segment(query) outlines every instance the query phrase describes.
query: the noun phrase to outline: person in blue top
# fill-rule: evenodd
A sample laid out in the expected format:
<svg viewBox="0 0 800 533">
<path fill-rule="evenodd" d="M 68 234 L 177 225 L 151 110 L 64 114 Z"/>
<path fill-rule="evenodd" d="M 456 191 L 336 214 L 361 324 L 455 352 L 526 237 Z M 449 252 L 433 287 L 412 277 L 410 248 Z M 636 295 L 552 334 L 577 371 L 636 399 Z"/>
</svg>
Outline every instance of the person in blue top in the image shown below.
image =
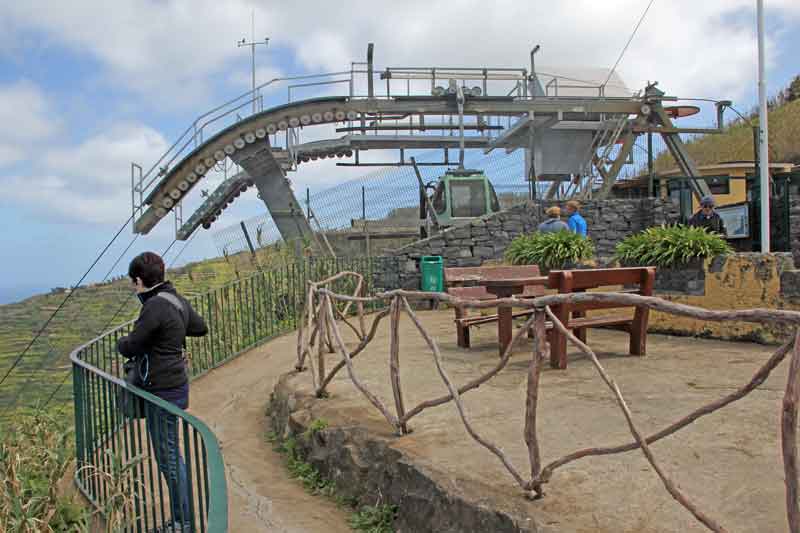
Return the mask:
<svg viewBox="0 0 800 533">
<path fill-rule="evenodd" d="M 574 200 L 571 200 L 566 203 L 565 208 L 568 219 L 567 223 L 569 230 L 585 237 L 587 236 L 587 224 L 584 218 L 579 213 L 580 203 Z"/>
</svg>

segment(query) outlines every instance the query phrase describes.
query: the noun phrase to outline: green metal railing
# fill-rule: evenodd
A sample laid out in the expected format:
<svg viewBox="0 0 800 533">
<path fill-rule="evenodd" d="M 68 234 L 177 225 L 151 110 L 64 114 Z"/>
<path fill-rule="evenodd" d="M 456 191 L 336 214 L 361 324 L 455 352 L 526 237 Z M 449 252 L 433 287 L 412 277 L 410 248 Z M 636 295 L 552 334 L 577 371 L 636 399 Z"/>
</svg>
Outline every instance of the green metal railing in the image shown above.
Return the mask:
<svg viewBox="0 0 800 533">
<path fill-rule="evenodd" d="M 189 531 L 204 532 L 227 532 L 228 512 L 224 464 L 217 439 L 203 422 L 179 408 L 143 390 L 128 386 L 118 375 L 122 363 L 116 352 L 116 341 L 133 327 L 129 321 L 72 352 L 77 466 L 75 478 L 78 487 L 90 501 L 121 529 L 127 531 L 146 532 L 165 525 L 171 521 L 189 525 Z M 174 454 L 162 449 L 168 437 L 174 439 Z M 170 504 L 173 499 L 180 501 L 178 494 L 183 495 L 186 504 Z M 178 481 L 177 475 L 181 468 L 185 471 L 185 481 Z"/>
<path fill-rule="evenodd" d="M 122 378 L 122 359 L 116 351 L 117 341 L 132 330 L 132 320 L 109 331 L 72 352 L 77 467 L 75 477 L 78 487 L 95 506 L 124 530 L 147 532 L 174 520 L 188 526 L 192 532 L 227 532 L 227 494 L 224 465 L 217 439 L 204 423 L 183 410 L 143 390 L 127 385 Z M 204 294 L 187 296 L 190 303 L 205 319 L 210 332 L 204 337 L 187 339 L 191 377 L 195 378 L 270 339 L 295 329 L 305 300 L 306 281 L 326 278 L 345 269 L 362 274 L 366 283 L 364 294 L 398 286 L 399 260 L 389 257 L 347 259 L 312 259 L 257 273 Z M 350 294 L 354 288 L 352 279 L 343 279 L 332 289 Z M 164 445 L 171 440 L 174 446 Z"/>
</svg>

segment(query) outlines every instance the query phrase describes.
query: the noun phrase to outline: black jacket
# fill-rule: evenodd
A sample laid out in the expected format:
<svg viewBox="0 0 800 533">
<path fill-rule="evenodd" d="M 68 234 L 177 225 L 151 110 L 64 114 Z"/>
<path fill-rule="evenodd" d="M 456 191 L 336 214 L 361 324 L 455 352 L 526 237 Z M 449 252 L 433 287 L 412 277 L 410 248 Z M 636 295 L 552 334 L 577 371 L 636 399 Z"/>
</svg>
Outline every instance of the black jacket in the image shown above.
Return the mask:
<svg viewBox="0 0 800 533">
<path fill-rule="evenodd" d="M 708 217 L 703 214 L 702 211 L 698 211 L 689 219 L 689 226 L 702 227 L 706 228 L 707 231 L 717 233 L 724 237 L 726 236 L 726 231 L 723 220 L 718 213 L 714 212 Z"/>
<path fill-rule="evenodd" d="M 117 346 L 118 352 L 127 358 L 149 355 L 149 376 L 144 388 L 151 391 L 163 390 L 183 386 L 188 380 L 185 363 L 182 352 L 186 336 L 204 336 L 208 330 L 203 318 L 193 309 L 186 299 L 178 294 L 170 282 L 165 282 L 140 295 L 143 306 L 130 334 L 118 340 Z M 188 313 L 188 324 L 184 325 L 184 320 L 178 308 L 164 298 L 154 296 L 163 291 L 175 294 L 184 305 Z"/>
</svg>

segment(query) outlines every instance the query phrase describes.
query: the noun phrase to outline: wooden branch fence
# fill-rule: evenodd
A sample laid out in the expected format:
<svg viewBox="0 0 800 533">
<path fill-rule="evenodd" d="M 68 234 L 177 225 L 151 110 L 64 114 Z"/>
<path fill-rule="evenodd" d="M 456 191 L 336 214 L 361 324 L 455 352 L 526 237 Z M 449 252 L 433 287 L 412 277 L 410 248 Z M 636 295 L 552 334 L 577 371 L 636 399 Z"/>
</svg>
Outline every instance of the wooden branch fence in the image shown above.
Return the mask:
<svg viewBox="0 0 800 533">
<path fill-rule="evenodd" d="M 593 350 L 574 335 L 550 310 L 550 306 L 566 303 L 601 302 L 632 306 L 644 306 L 654 310 L 701 320 L 761 323 L 774 322 L 800 327 L 800 311 L 761 309 L 721 311 L 699 308 L 634 294 L 597 292 L 547 295 L 533 299 L 505 298 L 479 301 L 456 298 L 445 293 L 393 290 L 369 296 L 362 295 L 365 285 L 362 275 L 352 272 L 342 272 L 319 282 L 308 282 L 307 296 L 298 333 L 296 370 L 302 371 L 308 361 L 316 397 L 327 397 L 327 386 L 343 367 L 356 387 L 381 414 L 400 436 L 409 433 L 409 421 L 426 409 L 453 401 L 460 418 L 470 436 L 497 457 L 528 498 L 537 499 L 544 496 L 543 486 L 550 481 L 555 470 L 584 457 L 615 454 L 640 449 L 669 494 L 709 530 L 720 533 L 729 531 L 699 508 L 664 471 L 652 452 L 650 445 L 678 431 L 699 419 L 745 397 L 765 381 L 773 370 L 791 353 L 789 372 L 782 407 L 780 428 L 785 480 L 787 521 L 790 533 L 800 533 L 800 509 L 798 489 L 797 425 L 800 396 L 800 328 L 793 339 L 780 346 L 747 383 L 726 396 L 700 407 L 653 434 L 646 436 L 638 429 L 621 389 L 601 364 Z M 537 431 L 537 413 L 540 373 L 547 353 L 546 320 L 567 336 L 568 340 L 589 358 L 614 397 L 633 437 L 628 443 L 577 450 L 554 460 L 543 466 Z M 465 308 L 495 308 L 500 305 L 532 310 L 532 315 L 516 333 L 495 367 L 461 386 L 455 384 L 444 369 L 440 350 L 435 339 L 428 333 L 409 301 L 434 300 Z M 473 427 L 461 399 L 462 395 L 489 381 L 507 365 L 515 346 L 529 329 L 535 334 L 528 374 L 523 437 L 528 448 L 529 464 L 526 473 L 512 463 L 500 447 L 482 435 Z M 436 369 L 448 392 L 444 395 L 423 401 L 407 410 L 404 402 L 400 375 L 399 320 L 403 312 L 408 316 L 432 352 Z M 394 412 L 359 379 L 353 361 L 374 338 L 380 323 L 388 315 L 390 319 L 389 370 L 394 403 Z M 339 294 L 330 289 L 332 284 L 346 277 L 356 282 L 353 294 Z M 340 324 L 352 329 L 359 343 L 349 350 L 343 339 Z M 388 306 L 374 314 L 368 326 L 364 305 L 388 302 Z M 342 358 L 329 371 L 326 367 L 326 353 L 338 353 Z M 358 324 L 351 322 L 354 312 Z"/>
</svg>

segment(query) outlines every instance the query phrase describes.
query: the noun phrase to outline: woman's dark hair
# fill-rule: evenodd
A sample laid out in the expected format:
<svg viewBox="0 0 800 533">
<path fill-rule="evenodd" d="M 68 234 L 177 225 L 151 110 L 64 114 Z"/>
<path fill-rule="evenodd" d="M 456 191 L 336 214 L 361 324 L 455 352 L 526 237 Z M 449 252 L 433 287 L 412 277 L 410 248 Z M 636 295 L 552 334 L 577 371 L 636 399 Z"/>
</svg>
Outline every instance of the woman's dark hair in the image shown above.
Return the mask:
<svg viewBox="0 0 800 533">
<path fill-rule="evenodd" d="M 133 259 L 130 264 L 128 274 L 131 279 L 135 282 L 136 278 L 140 278 L 144 286 L 148 288 L 152 287 L 164 281 L 165 267 L 163 260 L 159 255 L 153 252 L 144 252 Z"/>
</svg>

